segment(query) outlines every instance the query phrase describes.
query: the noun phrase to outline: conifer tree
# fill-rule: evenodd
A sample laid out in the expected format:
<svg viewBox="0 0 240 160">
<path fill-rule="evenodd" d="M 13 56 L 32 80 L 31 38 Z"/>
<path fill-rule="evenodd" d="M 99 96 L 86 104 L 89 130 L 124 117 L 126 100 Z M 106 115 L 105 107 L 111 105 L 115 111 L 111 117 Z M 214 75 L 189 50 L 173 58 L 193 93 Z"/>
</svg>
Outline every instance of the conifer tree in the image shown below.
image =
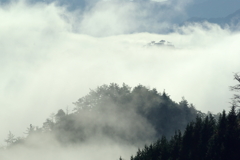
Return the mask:
<svg viewBox="0 0 240 160">
<path fill-rule="evenodd" d="M 9 131 L 7 138 L 6 140 L 5 138 L 5 142 L 6 142 L 8 146 L 14 143 L 16 140 L 15 136 L 10 132 L 12 131 Z"/>
</svg>

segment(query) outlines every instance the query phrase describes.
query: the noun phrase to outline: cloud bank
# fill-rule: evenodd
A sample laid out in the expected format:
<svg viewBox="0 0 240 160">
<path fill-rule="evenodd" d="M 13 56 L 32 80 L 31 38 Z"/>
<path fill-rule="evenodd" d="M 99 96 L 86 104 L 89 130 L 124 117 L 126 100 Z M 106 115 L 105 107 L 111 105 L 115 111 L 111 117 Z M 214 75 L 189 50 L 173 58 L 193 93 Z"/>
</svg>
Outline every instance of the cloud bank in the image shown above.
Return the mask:
<svg viewBox="0 0 240 160">
<path fill-rule="evenodd" d="M 31 4 L 20 1 L 0 6 L 0 13 L 0 67 L 0 105 L 2 110 L 0 114 L 2 119 L 1 124 L 3 131 L 0 135 L 3 140 L 10 129 L 15 135 L 21 136 L 29 124 L 41 125 L 50 114 L 61 108 L 73 108 L 72 103 L 89 92 L 89 88 L 93 89 L 100 85 L 115 82 L 120 84 L 125 83 L 131 86 L 141 84 L 154 88 L 161 92 L 165 89 L 170 95 L 173 100 L 180 101 L 183 96 L 198 109 L 205 112 L 210 111 L 216 113 L 228 108 L 232 94 L 229 90 L 229 86 L 234 84 L 233 73 L 239 71 L 240 48 L 238 43 L 240 36 L 238 32 L 232 33 L 227 30 L 223 30 L 219 26 L 206 23 L 202 25 L 197 24 L 180 28 L 173 27 L 175 32 L 168 34 L 157 34 L 171 25 L 171 18 L 166 20 L 166 15 L 176 19 L 178 17 L 164 10 L 155 15 L 151 12 L 152 6 L 138 3 L 125 2 L 98 2 L 87 10 L 77 10 L 71 13 L 64 7 L 57 6 L 53 3 L 41 3 Z M 163 39 L 172 42 L 176 48 L 143 47 L 150 42 Z M 174 7 L 183 15 L 180 5 Z"/>
</svg>

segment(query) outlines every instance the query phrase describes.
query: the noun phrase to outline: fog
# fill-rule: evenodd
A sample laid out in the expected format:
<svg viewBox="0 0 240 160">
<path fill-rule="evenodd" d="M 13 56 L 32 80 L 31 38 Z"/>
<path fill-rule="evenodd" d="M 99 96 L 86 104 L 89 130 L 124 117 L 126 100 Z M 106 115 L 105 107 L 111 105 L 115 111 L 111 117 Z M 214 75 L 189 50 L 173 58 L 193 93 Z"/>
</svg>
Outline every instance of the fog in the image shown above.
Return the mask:
<svg viewBox="0 0 240 160">
<path fill-rule="evenodd" d="M 60 146 L 56 143 L 54 143 L 52 138 L 49 138 L 45 137 L 45 139 L 50 140 L 47 144 L 51 143 L 50 145 L 46 145 L 42 146 L 41 145 L 37 146 L 34 145 L 34 147 L 29 144 L 28 145 L 23 147 L 23 146 L 11 149 L 12 150 L 7 150 L 1 151 L 0 157 L 4 160 L 12 160 L 17 159 L 21 160 L 25 159 L 30 160 L 32 159 L 39 160 L 43 159 L 48 160 L 57 159 L 61 160 L 70 159 L 74 160 L 81 159 L 89 160 L 100 159 L 104 158 L 105 160 L 119 159 L 120 155 L 125 158 L 128 159 L 131 154 L 136 152 L 137 151 L 135 146 L 130 146 L 122 144 L 117 144 L 113 142 L 102 143 L 90 142 L 86 143 L 76 146 L 64 147 Z M 33 143 L 37 143 L 34 140 L 30 142 Z"/>
<path fill-rule="evenodd" d="M 29 124 L 40 126 L 51 113 L 56 113 L 59 108 L 73 110 L 72 102 L 85 95 L 91 90 L 103 84 L 108 84 L 112 82 L 120 84 L 125 83 L 132 87 L 141 84 L 152 88 L 156 88 L 159 92 L 166 91 L 174 101 L 179 102 L 183 96 L 199 110 L 205 112 L 210 111 L 214 113 L 229 109 L 231 98 L 233 93 L 229 91 L 229 86 L 234 85 L 233 73 L 239 71 L 240 48 L 238 43 L 240 35 L 237 31 L 233 33 L 226 29 L 222 30 L 219 26 L 206 23 L 202 25 L 194 24 L 180 28 L 172 24 L 172 20 L 180 15 L 184 16 L 184 4 L 175 5 L 176 11 L 173 15 L 169 15 L 171 20 L 166 19 L 164 10 L 155 15 L 151 11 L 151 5 L 147 6 L 126 2 L 100 2 L 85 11 L 79 10 L 71 12 L 53 3 L 48 4 L 42 3 L 30 4 L 20 1 L 0 6 L 0 13 L 0 98 L 1 113 L 0 113 L 2 130 L 0 134 L 1 140 L 6 137 L 9 130 L 17 136 L 22 136 Z M 136 148 L 130 146 L 131 149 L 124 149 L 116 144 L 100 148 L 99 156 L 110 150 L 117 150 L 112 154 L 127 156 L 131 155 Z M 166 40 L 173 44 L 175 48 L 163 47 L 147 47 L 148 42 Z M 164 34 L 158 34 L 170 26 L 174 29 L 174 33 Z M 61 153 L 63 158 L 68 153 Z M 111 160 L 115 156 L 108 155 Z"/>
</svg>

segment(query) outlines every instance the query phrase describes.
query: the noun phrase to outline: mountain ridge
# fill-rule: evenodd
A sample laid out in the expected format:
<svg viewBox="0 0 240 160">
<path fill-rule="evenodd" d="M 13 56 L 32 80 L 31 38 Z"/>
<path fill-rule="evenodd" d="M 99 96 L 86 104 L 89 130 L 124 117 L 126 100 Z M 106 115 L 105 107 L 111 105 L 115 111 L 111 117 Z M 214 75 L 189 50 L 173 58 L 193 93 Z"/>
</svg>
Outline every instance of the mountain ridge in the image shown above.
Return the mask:
<svg viewBox="0 0 240 160">
<path fill-rule="evenodd" d="M 229 27 L 229 29 L 233 31 L 240 30 L 240 26 L 239 28 L 240 22 L 240 9 L 238 9 L 238 10 L 224 17 L 216 18 L 208 18 L 196 17 L 192 17 L 190 18 L 186 21 L 181 24 L 182 25 L 186 25 L 194 23 L 202 23 L 207 22 L 211 23 L 216 24 L 223 28 Z"/>
</svg>

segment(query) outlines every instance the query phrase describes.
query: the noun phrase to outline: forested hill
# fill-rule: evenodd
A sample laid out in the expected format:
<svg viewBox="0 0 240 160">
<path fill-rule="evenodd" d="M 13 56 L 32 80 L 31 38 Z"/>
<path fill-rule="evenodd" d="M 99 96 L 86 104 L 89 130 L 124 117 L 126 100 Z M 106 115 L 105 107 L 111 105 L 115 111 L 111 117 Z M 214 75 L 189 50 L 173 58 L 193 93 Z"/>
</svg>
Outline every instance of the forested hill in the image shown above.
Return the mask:
<svg viewBox="0 0 240 160">
<path fill-rule="evenodd" d="M 141 150 L 139 149 L 136 155 L 131 157 L 131 160 L 240 160 L 240 153 L 239 155 L 240 148 L 240 112 L 236 110 L 233 106 L 231 110 L 227 115 L 224 110 L 217 121 L 211 114 L 204 119 L 198 117 L 195 122 L 192 122 L 188 124 L 184 132 L 176 132 L 174 136 L 168 141 L 164 136 L 156 142 L 148 146 Z"/>
<path fill-rule="evenodd" d="M 183 130 L 187 125 L 190 122 L 196 118 L 198 111 L 183 98 L 181 102 L 175 103 L 166 92 L 160 93 L 155 89 L 150 89 L 141 85 L 132 88 L 124 84 L 121 86 L 113 83 L 109 85 L 103 85 L 94 90 L 90 90 L 88 94 L 74 102 L 75 106 L 74 112 L 69 114 L 62 110 L 61 108 L 54 117 L 49 118 L 44 122 L 42 127 L 35 127 L 31 125 L 27 130 L 27 137 L 25 138 L 11 139 L 11 136 L 7 139 L 9 144 L 15 144 L 24 143 L 34 135 L 40 135 L 49 134 L 54 135 L 58 141 L 65 145 L 74 143 L 76 144 L 93 139 L 110 139 L 118 142 L 136 144 L 145 144 L 148 142 L 152 142 L 162 136 L 171 137 L 176 130 Z"/>
</svg>

